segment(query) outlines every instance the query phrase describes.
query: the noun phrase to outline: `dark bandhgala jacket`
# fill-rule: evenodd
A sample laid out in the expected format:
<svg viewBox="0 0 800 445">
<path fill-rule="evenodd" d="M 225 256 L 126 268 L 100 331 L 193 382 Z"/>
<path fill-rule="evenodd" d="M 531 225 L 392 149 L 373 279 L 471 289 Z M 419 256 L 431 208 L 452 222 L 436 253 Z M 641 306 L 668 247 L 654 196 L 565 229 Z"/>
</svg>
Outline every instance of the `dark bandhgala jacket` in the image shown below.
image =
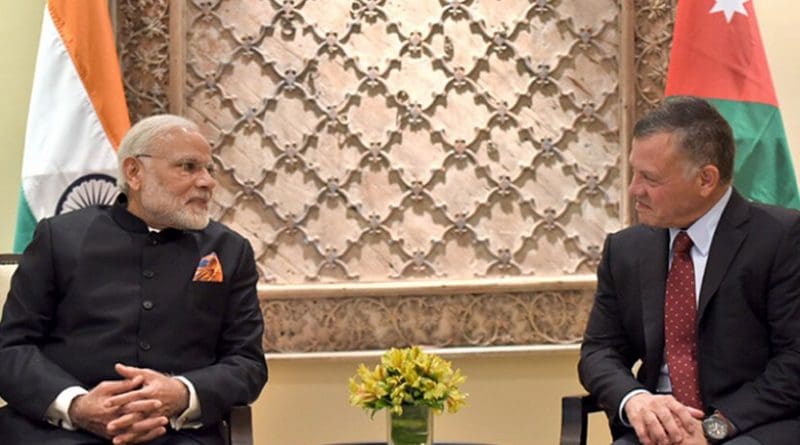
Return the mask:
<svg viewBox="0 0 800 445">
<path fill-rule="evenodd" d="M 102 381 L 119 379 L 113 364 L 120 363 L 186 377 L 195 386 L 201 407 L 201 421 L 207 428 L 216 428 L 224 415 L 235 404 L 248 404 L 257 398 L 268 376 L 262 348 L 263 320 L 256 294 L 257 275 L 252 248 L 244 238 L 215 221 L 201 231 L 166 230 L 152 234 L 144 222 L 127 211 L 123 196 L 116 205 L 87 208 L 41 221 L 14 274 L 0 325 L 0 395 L 10 404 L 0 416 L 0 426 L 9 429 L 12 417 L 38 422 L 42 429 L 55 428 L 42 421 L 48 406 L 65 387 L 77 385 L 90 389 Z M 196 274 L 198 267 L 207 269 L 210 257 L 222 268 L 222 277 L 205 274 Z"/>
<path fill-rule="evenodd" d="M 748 202 L 734 190 L 713 237 L 699 297 L 697 320 L 699 381 L 702 400 L 707 411 L 718 409 L 733 421 L 739 429 L 766 444 L 795 444 L 800 436 L 800 251 L 800 212 Z M 583 342 L 579 370 L 582 383 L 596 397 L 607 412 L 616 436 L 628 431 L 620 422 L 617 410 L 624 396 L 633 390 L 642 388 L 655 392 L 664 357 L 664 301 L 669 249 L 669 230 L 636 225 L 607 237 L 598 274 L 598 288 Z M 631 366 L 638 360 L 643 361 L 636 378 L 631 375 Z"/>
</svg>

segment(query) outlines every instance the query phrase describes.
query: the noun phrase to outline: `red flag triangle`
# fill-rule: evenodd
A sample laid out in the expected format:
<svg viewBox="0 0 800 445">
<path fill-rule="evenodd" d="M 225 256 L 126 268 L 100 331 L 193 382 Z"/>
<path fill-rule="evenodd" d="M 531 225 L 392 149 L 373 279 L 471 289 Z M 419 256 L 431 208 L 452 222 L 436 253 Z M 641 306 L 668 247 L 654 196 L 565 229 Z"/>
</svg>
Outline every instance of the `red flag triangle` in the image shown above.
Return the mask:
<svg viewBox="0 0 800 445">
<path fill-rule="evenodd" d="M 665 95 L 690 95 L 708 98 L 761 103 L 778 106 L 752 2 L 748 0 L 685 0 L 678 2 Z"/>
</svg>

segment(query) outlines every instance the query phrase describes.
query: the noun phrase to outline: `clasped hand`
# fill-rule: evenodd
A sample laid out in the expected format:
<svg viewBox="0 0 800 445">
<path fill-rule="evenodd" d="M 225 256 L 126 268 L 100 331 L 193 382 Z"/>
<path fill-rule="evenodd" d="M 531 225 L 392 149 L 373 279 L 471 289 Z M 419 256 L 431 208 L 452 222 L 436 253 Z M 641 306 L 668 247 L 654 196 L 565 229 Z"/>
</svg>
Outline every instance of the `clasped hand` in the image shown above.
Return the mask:
<svg viewBox="0 0 800 445">
<path fill-rule="evenodd" d="M 701 422 L 704 412 L 682 404 L 671 395 L 655 395 L 647 393 L 641 393 L 630 398 L 627 402 L 624 409 L 629 422 L 634 429 L 640 442 L 644 445 L 694 445 L 698 444 L 707 445 L 707 441 L 704 436 Z"/>
<path fill-rule="evenodd" d="M 103 381 L 85 394 L 74 399 L 69 409 L 69 415 L 74 425 L 97 435 L 111 440 L 116 445 L 139 443 L 150 441 L 166 433 L 166 428 L 170 417 L 178 415 L 188 407 L 188 389 L 181 381 L 153 370 L 116 364 L 114 369 L 124 379 L 113 381 Z"/>
</svg>

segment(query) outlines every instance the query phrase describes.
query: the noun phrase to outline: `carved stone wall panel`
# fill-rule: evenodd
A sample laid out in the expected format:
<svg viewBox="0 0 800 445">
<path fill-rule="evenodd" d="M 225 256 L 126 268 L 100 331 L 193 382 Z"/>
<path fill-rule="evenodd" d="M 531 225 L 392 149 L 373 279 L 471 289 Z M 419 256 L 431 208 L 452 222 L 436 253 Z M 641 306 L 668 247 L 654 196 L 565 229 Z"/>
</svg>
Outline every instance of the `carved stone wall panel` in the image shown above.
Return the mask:
<svg viewBox="0 0 800 445">
<path fill-rule="evenodd" d="M 674 22 L 674 11 L 678 0 L 634 0 L 636 13 L 635 24 L 635 58 L 636 80 L 636 114 L 639 118 L 655 106 L 663 98 Z"/>
<path fill-rule="evenodd" d="M 122 71 L 124 75 L 124 88 L 131 121 L 135 122 L 150 115 L 167 112 L 168 108 L 167 94 L 169 71 L 169 12 L 168 3 L 164 0 L 117 0 L 117 30 L 119 54 Z"/>
<path fill-rule="evenodd" d="M 443 295 L 424 296 L 332 298 L 291 300 L 271 299 L 263 301 L 263 311 L 267 325 L 276 328 L 268 330 L 264 340 L 265 349 L 274 352 L 312 352 L 324 350 L 350 350 L 381 349 L 389 345 L 421 344 L 435 347 L 488 346 L 530 344 L 567 344 L 576 342 L 581 338 L 592 299 L 590 293 L 577 292 L 555 292 Z"/>
<path fill-rule="evenodd" d="M 449 278 L 460 279 L 522 274 L 547 276 L 580 273 L 582 264 L 591 264 L 606 232 L 620 227 L 619 138 L 619 5 L 613 0 L 597 0 L 588 8 L 569 1 L 470 0 L 445 2 L 359 1 L 274 1 L 253 3 L 243 0 L 193 1 L 186 5 L 186 114 L 204 120 L 223 174 L 213 213 L 222 221 L 233 225 L 237 208 L 247 201 L 251 219 L 234 222 L 254 242 L 265 281 L 287 283 Z M 545 262 L 536 256 L 539 246 L 547 253 Z M 455 259 L 446 253 L 457 250 L 464 254 Z M 449 233 L 462 233 L 458 242 Z M 379 243 L 369 238 L 382 233 Z"/>
<path fill-rule="evenodd" d="M 215 195 L 214 216 L 251 239 L 263 283 L 294 285 L 309 283 L 378 283 L 508 277 L 555 277 L 595 273 L 604 235 L 621 228 L 625 151 L 620 128 L 622 88 L 635 87 L 637 117 L 661 99 L 671 36 L 674 0 L 631 0 L 635 13 L 635 85 L 619 84 L 621 0 L 465 0 L 418 2 L 395 0 L 187 0 L 117 0 L 118 32 L 125 84 L 132 120 L 170 109 L 180 111 L 201 123 L 222 172 Z M 272 351 L 313 351 L 380 348 L 413 342 L 443 346 L 571 342 L 579 339 L 590 305 L 589 291 L 321 298 L 261 298 L 268 327 L 264 344 Z M 179 77 L 169 77 L 176 66 L 185 68 Z M 168 97 L 180 98 L 181 104 L 170 104 Z"/>
</svg>

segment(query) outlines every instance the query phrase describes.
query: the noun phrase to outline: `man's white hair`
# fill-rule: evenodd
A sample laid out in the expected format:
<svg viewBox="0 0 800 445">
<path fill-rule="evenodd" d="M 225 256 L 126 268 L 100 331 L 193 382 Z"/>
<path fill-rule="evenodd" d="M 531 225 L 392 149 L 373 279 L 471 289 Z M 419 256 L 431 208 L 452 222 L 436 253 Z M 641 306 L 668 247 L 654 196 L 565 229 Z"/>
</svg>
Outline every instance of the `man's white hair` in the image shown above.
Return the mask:
<svg viewBox="0 0 800 445">
<path fill-rule="evenodd" d="M 117 183 L 121 192 L 128 194 L 129 188 L 123 166 L 125 159 L 144 154 L 150 154 L 160 137 L 175 129 L 185 129 L 192 132 L 199 132 L 199 126 L 185 117 L 169 114 L 161 114 L 144 118 L 131 127 L 122 140 L 117 154 L 118 160 L 118 174 Z"/>
</svg>

